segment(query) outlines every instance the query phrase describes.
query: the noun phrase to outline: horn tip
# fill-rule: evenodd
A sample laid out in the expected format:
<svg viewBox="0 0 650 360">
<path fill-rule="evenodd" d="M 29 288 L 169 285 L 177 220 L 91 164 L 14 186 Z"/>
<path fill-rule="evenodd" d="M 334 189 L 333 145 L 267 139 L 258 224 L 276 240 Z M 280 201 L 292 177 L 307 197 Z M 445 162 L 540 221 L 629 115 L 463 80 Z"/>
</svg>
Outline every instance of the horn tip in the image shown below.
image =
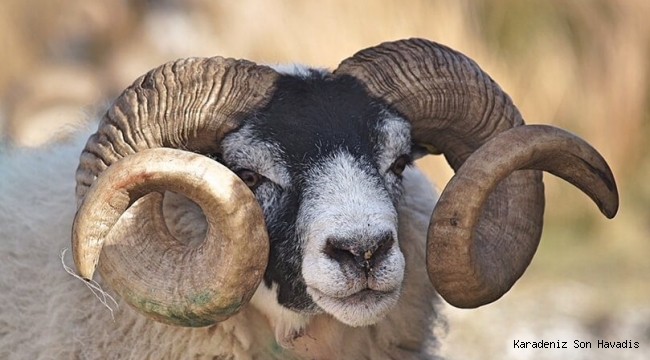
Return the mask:
<svg viewBox="0 0 650 360">
<path fill-rule="evenodd" d="M 72 252 L 74 264 L 78 275 L 86 281 L 91 281 L 93 277 L 99 258 L 99 254 L 101 250 L 101 246 L 93 246 L 90 244 L 85 244 L 79 241 L 79 234 L 75 231 L 73 231 Z"/>
<path fill-rule="evenodd" d="M 614 181 L 613 175 L 610 174 L 609 179 L 612 179 L 605 184 L 612 184 L 608 188 L 609 191 L 603 193 L 603 196 L 594 198 L 594 200 L 598 199 L 598 201 L 595 201 L 599 209 L 603 215 L 609 219 L 611 219 L 615 217 L 619 209 L 619 195 L 617 187 Z"/>
<path fill-rule="evenodd" d="M 75 256 L 75 265 L 77 272 L 80 277 L 86 281 L 91 281 L 94 275 L 97 264 L 96 262 L 91 261 L 87 258 L 83 259 Z"/>
<path fill-rule="evenodd" d="M 600 206 L 600 210 L 603 214 L 603 215 L 609 219 L 613 219 L 616 215 L 618 211 L 619 207 L 619 200 L 617 195 L 612 202 L 607 203 Z"/>
</svg>

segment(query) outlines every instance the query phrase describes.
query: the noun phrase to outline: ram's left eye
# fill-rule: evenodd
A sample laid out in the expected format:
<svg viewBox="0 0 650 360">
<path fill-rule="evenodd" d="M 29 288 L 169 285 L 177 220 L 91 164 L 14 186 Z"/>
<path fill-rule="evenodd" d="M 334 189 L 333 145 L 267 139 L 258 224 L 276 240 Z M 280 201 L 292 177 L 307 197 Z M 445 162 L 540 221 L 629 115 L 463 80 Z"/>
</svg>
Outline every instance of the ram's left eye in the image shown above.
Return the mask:
<svg viewBox="0 0 650 360">
<path fill-rule="evenodd" d="M 246 169 L 242 169 L 235 172 L 241 179 L 250 189 L 254 189 L 264 180 L 263 176 L 251 170 Z"/>
<path fill-rule="evenodd" d="M 411 159 L 409 155 L 403 155 L 399 157 L 398 157 L 391 166 L 389 170 L 395 174 L 395 175 L 400 176 L 406 168 L 411 162 Z"/>
</svg>

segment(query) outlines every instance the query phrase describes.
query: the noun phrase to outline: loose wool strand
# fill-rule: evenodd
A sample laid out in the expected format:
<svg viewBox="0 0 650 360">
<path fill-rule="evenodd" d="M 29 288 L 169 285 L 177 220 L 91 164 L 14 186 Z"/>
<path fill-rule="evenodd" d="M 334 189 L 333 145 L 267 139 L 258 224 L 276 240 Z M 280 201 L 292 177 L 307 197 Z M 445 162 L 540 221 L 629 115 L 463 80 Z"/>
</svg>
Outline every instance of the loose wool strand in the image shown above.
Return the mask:
<svg viewBox="0 0 650 360">
<path fill-rule="evenodd" d="M 83 278 L 75 272 L 72 268 L 65 264 L 65 259 L 64 261 L 65 253 L 70 249 L 66 248 L 63 248 L 60 253 L 60 257 L 63 268 L 68 274 L 77 279 L 83 282 L 98 300 L 110 311 L 112 320 L 115 322 L 114 311 L 119 308 L 117 301 L 109 294 L 104 290 L 102 289 L 100 284 L 94 280 L 91 279 L 87 280 Z M 114 308 L 111 306 L 112 304 Z"/>
</svg>

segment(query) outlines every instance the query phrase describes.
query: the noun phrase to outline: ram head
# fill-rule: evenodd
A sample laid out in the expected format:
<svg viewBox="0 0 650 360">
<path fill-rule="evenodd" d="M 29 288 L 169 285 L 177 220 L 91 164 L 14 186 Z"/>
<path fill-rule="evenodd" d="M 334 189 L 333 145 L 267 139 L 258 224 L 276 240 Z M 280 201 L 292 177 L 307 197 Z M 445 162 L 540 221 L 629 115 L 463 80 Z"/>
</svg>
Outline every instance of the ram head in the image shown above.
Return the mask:
<svg viewBox="0 0 650 360">
<path fill-rule="evenodd" d="M 536 250 L 542 231 L 544 196 L 541 171 L 547 171 L 569 181 L 590 196 L 607 217 L 614 217 L 618 207 L 617 188 L 607 163 L 589 144 L 572 134 L 551 126 L 526 125 L 509 96 L 469 58 L 447 47 L 417 38 L 370 47 L 343 61 L 335 71 L 305 69 L 289 74 L 247 61 L 219 58 L 190 58 L 167 63 L 139 78 L 115 100 L 83 151 L 77 173 L 78 211 L 73 228 L 73 248 L 76 267 L 82 277 L 90 279 L 98 266 L 104 280 L 132 306 L 153 319 L 174 325 L 205 326 L 231 317 L 248 302 L 262 281 L 276 292 L 278 303 L 300 313 L 326 312 L 352 326 L 372 324 L 382 318 L 398 300 L 406 263 L 399 247 L 397 214 L 404 170 L 419 153 L 442 154 L 456 173 L 443 191 L 431 217 L 427 238 L 426 268 L 434 288 L 447 302 L 459 307 L 476 307 L 494 301 L 507 292 L 524 272 Z M 190 244 L 171 233 L 162 210 L 164 192 L 183 194 L 201 207 L 207 225 L 204 241 Z"/>
</svg>

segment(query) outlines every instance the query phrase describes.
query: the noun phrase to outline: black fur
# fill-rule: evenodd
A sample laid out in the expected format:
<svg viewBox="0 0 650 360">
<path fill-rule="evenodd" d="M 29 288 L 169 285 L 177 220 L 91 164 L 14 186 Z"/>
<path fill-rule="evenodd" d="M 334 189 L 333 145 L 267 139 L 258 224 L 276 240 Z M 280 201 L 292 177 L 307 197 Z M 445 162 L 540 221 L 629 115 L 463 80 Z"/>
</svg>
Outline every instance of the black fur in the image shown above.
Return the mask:
<svg viewBox="0 0 650 360">
<path fill-rule="evenodd" d="M 377 167 L 377 155 L 380 150 L 378 126 L 387 108 L 382 103 L 369 96 L 360 83 L 352 77 L 339 77 L 314 71 L 311 77 L 284 75 L 276 82 L 276 90 L 268 106 L 243 123 L 250 126 L 255 137 L 267 143 L 274 144 L 280 149 L 291 178 L 291 187 L 283 189 L 277 186 L 272 191 L 282 192 L 272 207 L 274 213 L 265 214 L 271 245 L 270 258 L 264 278 L 265 285 L 270 288 L 273 282 L 278 285 L 278 302 L 288 308 L 304 312 L 317 311 L 316 306 L 307 293 L 301 273 L 302 255 L 297 245 L 299 240 L 294 227 L 305 184 L 304 175 L 308 169 L 338 151 L 345 150 L 366 165 L 366 170 L 380 178 Z M 254 190 L 259 200 L 263 200 L 258 192 L 262 188 Z M 235 164 L 226 164 L 232 168 Z"/>
</svg>

